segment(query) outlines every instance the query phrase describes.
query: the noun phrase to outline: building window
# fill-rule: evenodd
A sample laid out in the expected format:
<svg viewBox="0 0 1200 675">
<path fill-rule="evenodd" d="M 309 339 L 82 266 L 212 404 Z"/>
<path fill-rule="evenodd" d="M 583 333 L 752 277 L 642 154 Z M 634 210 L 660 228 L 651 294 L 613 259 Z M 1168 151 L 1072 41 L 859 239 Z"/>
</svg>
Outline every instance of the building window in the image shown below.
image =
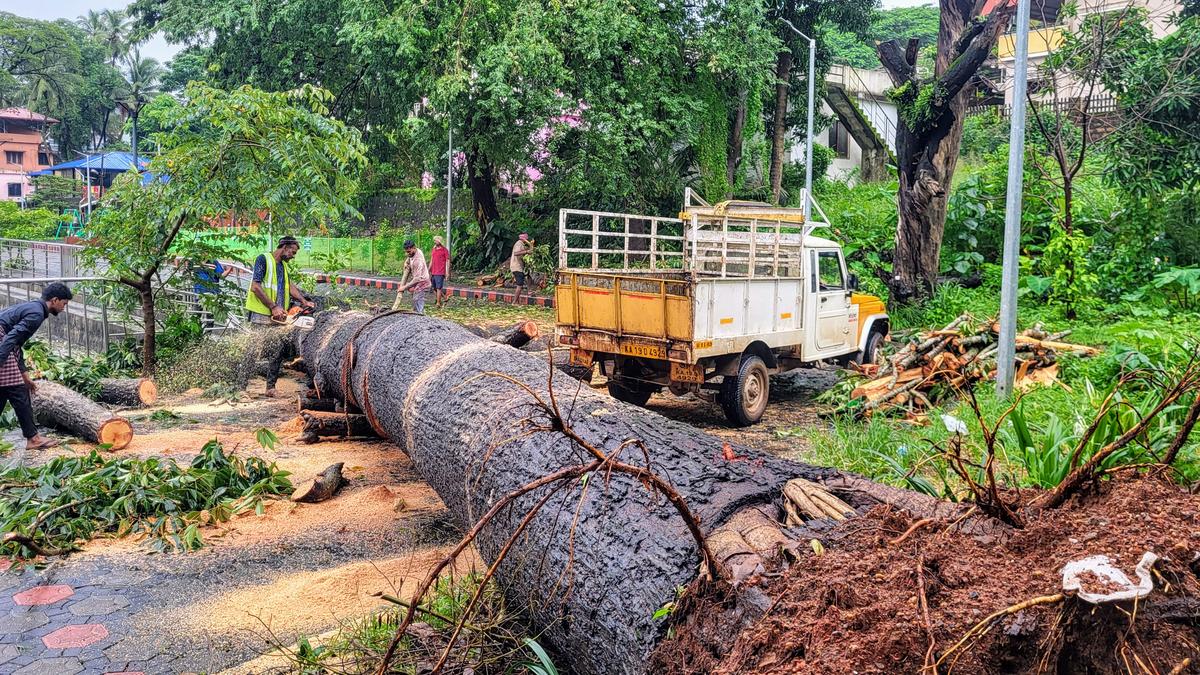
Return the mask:
<svg viewBox="0 0 1200 675">
<path fill-rule="evenodd" d="M 10 197 L 20 198 L 22 195 L 22 183 L 7 183 L 7 196 Z"/>
<path fill-rule="evenodd" d="M 848 135 L 846 127 L 838 120 L 834 120 L 829 130 L 828 142 L 828 146 L 835 151 L 835 156 L 842 159 L 849 157 L 848 148 Z"/>
<path fill-rule="evenodd" d="M 38 152 L 38 165 L 50 165 L 51 163 L 50 157 L 49 153 L 43 152 Z"/>
<path fill-rule="evenodd" d="M 23 157 L 24 153 L 19 151 L 5 151 L 5 158 L 7 163 L 19 165 L 23 163 Z"/>
</svg>

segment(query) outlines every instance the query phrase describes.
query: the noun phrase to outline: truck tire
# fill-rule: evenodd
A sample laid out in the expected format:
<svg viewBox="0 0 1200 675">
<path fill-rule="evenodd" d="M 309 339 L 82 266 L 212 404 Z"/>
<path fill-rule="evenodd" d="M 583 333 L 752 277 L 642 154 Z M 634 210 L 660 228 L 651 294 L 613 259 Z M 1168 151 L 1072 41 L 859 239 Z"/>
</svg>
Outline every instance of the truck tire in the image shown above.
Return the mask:
<svg viewBox="0 0 1200 675">
<path fill-rule="evenodd" d="M 608 392 L 612 397 L 620 401 L 641 407 L 646 405 L 653 392 L 651 389 L 613 379 L 609 381 L 607 386 Z"/>
<path fill-rule="evenodd" d="M 872 331 L 869 335 L 864 347 L 856 356 L 854 360 L 858 365 L 874 364 L 879 362 L 880 356 L 880 350 L 884 337 L 883 333 L 876 331 Z"/>
<path fill-rule="evenodd" d="M 730 423 L 735 426 L 742 427 L 757 423 L 765 411 L 769 395 L 769 375 L 767 367 L 760 357 L 753 355 L 744 355 L 742 359 L 736 376 L 725 376 L 721 384 L 719 400 Z"/>
</svg>

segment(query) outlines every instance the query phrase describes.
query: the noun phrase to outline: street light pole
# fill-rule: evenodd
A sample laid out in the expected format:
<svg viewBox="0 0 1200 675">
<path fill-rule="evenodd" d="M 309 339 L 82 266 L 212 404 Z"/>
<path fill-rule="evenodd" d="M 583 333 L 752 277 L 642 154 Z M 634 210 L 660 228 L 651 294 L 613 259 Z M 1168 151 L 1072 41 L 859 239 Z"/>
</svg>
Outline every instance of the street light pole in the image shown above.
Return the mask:
<svg viewBox="0 0 1200 675">
<path fill-rule="evenodd" d="M 806 223 L 809 219 L 811 214 L 813 135 L 815 92 L 815 66 L 816 44 L 815 40 L 799 30 L 788 19 L 781 19 L 791 30 L 804 39 L 808 40 L 809 46 L 808 72 L 807 79 L 807 105 L 805 179 L 805 192 L 803 206 L 803 215 Z"/>
<path fill-rule="evenodd" d="M 1024 134 L 1025 130 L 1030 0 L 1018 0 L 1014 70 L 1014 78 L 1004 236 L 1002 278 L 997 363 L 996 390 L 1001 399 L 1011 396 L 1014 382 L 1020 228 L 1022 205 Z"/>
<path fill-rule="evenodd" d="M 453 141 L 451 121 L 448 116 L 448 148 L 446 196 L 446 247 L 450 250 L 451 240 L 452 182 L 453 160 Z"/>
</svg>

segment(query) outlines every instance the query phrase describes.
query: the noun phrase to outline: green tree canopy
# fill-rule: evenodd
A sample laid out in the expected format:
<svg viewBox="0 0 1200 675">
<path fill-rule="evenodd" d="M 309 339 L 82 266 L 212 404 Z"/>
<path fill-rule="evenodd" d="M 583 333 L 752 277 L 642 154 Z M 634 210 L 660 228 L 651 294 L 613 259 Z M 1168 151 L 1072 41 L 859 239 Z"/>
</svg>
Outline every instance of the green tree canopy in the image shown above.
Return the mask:
<svg viewBox="0 0 1200 675">
<path fill-rule="evenodd" d="M 158 111 L 165 129 L 154 138 L 163 150 L 150 161 L 148 182 L 132 172 L 122 176 L 107 195 L 104 207 L 90 223 L 95 243 L 84 250 L 84 260 L 136 294 L 136 300 L 145 319 L 144 368 L 152 373 L 155 366 L 155 303 L 166 287 L 159 278 L 174 257 L 203 261 L 231 254 L 202 235 L 212 218 L 232 213 L 249 223 L 265 224 L 267 216 L 275 223 L 322 222 L 352 213 L 358 175 L 367 159 L 358 131 L 328 117 L 329 92 L 308 86 L 286 92 L 271 93 L 247 87 L 226 91 L 195 83 L 186 89 L 185 103 Z"/>
</svg>

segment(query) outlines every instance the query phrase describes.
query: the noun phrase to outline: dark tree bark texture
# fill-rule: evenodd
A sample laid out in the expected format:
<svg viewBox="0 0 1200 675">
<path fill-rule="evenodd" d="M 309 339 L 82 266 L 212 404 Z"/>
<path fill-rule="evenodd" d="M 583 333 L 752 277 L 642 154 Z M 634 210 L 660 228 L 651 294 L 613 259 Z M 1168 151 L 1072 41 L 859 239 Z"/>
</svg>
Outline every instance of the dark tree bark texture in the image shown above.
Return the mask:
<svg viewBox="0 0 1200 675">
<path fill-rule="evenodd" d="M 465 531 L 502 496 L 560 469 L 582 465 L 592 458 L 561 431 L 531 431 L 528 423 L 550 424 L 522 384 L 546 398 L 550 366 L 546 360 L 473 335 L 462 327 L 430 317 L 406 314 L 322 313 L 302 346 L 322 397 L 342 398 L 362 409 L 376 431 L 401 447 Z M 676 509 L 628 475 L 615 473 L 572 484 L 552 496 L 499 568 L 497 579 L 506 596 L 557 649 L 571 671 L 582 674 L 644 673 L 647 655 L 662 636 L 664 624 L 651 616 L 699 574 L 699 549 Z M 636 438 L 645 442 L 648 455 L 632 446 L 621 451 L 621 461 L 650 466 L 682 495 L 705 533 L 711 533 L 747 507 L 768 505 L 788 479 L 800 477 L 819 483 L 843 485 L 837 495 L 859 509 L 872 503 L 870 482 L 833 470 L 786 461 L 739 446 L 732 461 L 723 454 L 724 442 L 693 427 L 617 401 L 570 378 L 555 375 L 553 390 L 568 425 L 590 444 L 609 454 Z M 535 490 L 484 528 L 476 544 L 484 559 L 492 561 L 529 508 L 547 493 Z M 914 503 L 937 503 L 909 493 L 902 495 Z M 903 493 L 888 487 L 887 496 Z"/>
<path fill-rule="evenodd" d="M 485 233 L 489 224 L 500 217 L 496 199 L 494 174 L 492 164 L 473 151 L 466 154 L 467 163 L 468 183 L 471 190 L 475 217 L 481 233 Z"/>
<path fill-rule="evenodd" d="M 949 186 L 956 167 L 965 108 L 976 87 L 975 74 L 987 58 L 1000 32 L 1008 26 L 1011 8 L 1000 8 L 981 18 L 982 0 L 942 0 L 934 77 L 921 79 L 917 72 L 917 42 L 910 39 L 903 49 L 897 39 L 877 45 L 880 59 L 896 87 L 895 94 L 900 111 L 897 127 L 896 152 L 899 166 L 898 221 L 890 286 L 892 299 L 902 303 L 928 296 L 934 289 L 939 268 Z"/>
</svg>

